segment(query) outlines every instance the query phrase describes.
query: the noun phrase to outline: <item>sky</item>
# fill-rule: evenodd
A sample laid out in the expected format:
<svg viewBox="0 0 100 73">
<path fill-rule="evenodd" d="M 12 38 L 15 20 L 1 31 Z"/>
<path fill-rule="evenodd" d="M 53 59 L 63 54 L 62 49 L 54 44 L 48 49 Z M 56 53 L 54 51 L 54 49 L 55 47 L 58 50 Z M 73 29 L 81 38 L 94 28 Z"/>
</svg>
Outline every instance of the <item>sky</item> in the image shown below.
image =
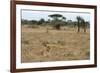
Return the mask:
<svg viewBox="0 0 100 73">
<path fill-rule="evenodd" d="M 76 21 L 76 16 L 80 16 L 84 18 L 83 19 L 86 21 L 90 21 L 90 13 L 78 12 L 62 11 L 45 11 L 37 10 L 39 11 L 31 10 L 22 10 L 21 13 L 21 17 L 22 19 L 31 20 L 40 20 L 42 18 L 46 20 L 51 19 L 51 18 L 47 16 L 49 15 L 56 14 L 60 14 L 64 16 L 65 18 L 66 16 L 66 21 L 69 20 Z"/>
</svg>

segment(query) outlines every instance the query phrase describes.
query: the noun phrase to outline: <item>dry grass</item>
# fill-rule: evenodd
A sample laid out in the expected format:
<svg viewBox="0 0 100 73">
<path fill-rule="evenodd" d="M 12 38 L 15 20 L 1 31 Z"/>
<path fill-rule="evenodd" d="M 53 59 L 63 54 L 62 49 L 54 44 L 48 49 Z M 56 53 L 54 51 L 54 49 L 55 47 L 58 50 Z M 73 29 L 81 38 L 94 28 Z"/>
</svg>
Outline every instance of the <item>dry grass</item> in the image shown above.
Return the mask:
<svg viewBox="0 0 100 73">
<path fill-rule="evenodd" d="M 83 32 L 77 33 L 77 28 L 74 28 L 62 27 L 62 30 L 58 30 L 50 29 L 52 28 L 48 26 L 46 27 L 30 28 L 29 25 L 25 25 L 23 26 L 22 24 L 22 43 L 21 60 L 22 64 L 24 61 L 25 63 L 28 62 L 36 62 L 53 61 L 70 60 L 82 60 L 89 59 L 90 50 L 89 52 L 90 44 L 90 38 L 89 30 L 88 28 L 86 33 Z"/>
</svg>

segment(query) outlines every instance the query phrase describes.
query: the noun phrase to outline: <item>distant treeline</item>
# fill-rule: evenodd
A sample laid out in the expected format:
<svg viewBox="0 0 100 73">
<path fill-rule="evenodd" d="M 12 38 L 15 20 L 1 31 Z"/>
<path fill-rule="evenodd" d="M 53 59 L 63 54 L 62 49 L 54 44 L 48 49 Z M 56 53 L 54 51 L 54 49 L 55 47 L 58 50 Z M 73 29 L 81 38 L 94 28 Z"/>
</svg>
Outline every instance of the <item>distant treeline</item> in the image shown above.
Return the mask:
<svg viewBox="0 0 100 73">
<path fill-rule="evenodd" d="M 26 24 L 30 25 L 28 24 L 33 25 L 55 25 L 53 24 L 49 24 L 51 23 L 50 20 L 48 21 L 43 20 L 45 19 L 41 19 L 37 21 L 38 20 L 28 20 L 22 19 L 21 23 L 23 24 L 21 25 L 28 25 Z M 77 21 L 67 20 L 69 21 L 66 21 L 62 22 L 62 26 L 76 26 L 77 25 Z M 84 22 L 88 25 L 89 28 L 90 24 L 88 21 Z M 82 26 L 81 24 L 80 26 Z"/>
<path fill-rule="evenodd" d="M 48 15 L 48 17 L 52 18 L 47 20 L 46 20 L 42 18 L 39 20 L 28 20 L 22 19 L 21 21 L 22 25 L 47 25 L 52 26 L 56 29 L 60 30 L 60 27 L 63 26 L 77 27 L 78 27 L 78 32 L 80 32 L 80 28 L 84 28 L 84 32 L 86 32 L 86 28 L 89 28 L 90 26 L 90 25 L 89 21 L 85 21 L 84 18 L 80 17 L 82 16 L 77 16 L 76 19 L 78 21 L 68 20 L 67 19 L 67 18 L 60 14 L 51 14 L 53 15 Z"/>
</svg>

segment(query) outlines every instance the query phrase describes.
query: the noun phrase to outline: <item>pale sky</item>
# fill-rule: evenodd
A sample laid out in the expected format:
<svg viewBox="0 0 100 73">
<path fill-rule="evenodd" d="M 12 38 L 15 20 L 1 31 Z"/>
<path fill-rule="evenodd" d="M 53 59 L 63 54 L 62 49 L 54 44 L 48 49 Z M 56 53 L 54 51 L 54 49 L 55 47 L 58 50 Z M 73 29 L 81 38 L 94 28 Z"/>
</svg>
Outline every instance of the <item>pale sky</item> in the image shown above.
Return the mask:
<svg viewBox="0 0 100 73">
<path fill-rule="evenodd" d="M 46 20 L 50 19 L 51 18 L 47 16 L 49 15 L 56 14 L 60 14 L 64 16 L 65 18 L 66 16 L 66 21 L 69 20 L 77 21 L 76 20 L 76 16 L 80 16 L 84 18 L 83 19 L 86 21 L 90 21 L 90 13 L 79 12 L 75 12 L 63 11 L 62 12 L 60 11 L 55 12 L 57 11 L 42 11 L 38 10 L 40 11 L 26 10 L 22 10 L 21 15 L 22 15 L 22 19 L 31 20 L 40 20 L 42 18 Z"/>
</svg>

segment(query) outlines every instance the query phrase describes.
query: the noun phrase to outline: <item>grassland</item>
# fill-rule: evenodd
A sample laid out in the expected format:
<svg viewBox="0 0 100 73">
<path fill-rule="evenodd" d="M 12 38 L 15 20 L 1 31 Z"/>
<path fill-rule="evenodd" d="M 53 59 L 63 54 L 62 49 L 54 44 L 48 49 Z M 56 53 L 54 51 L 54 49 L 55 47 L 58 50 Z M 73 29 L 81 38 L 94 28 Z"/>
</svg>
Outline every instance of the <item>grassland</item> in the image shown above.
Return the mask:
<svg viewBox="0 0 100 73">
<path fill-rule="evenodd" d="M 62 61 L 69 60 L 85 60 L 90 58 L 89 53 L 90 55 L 89 47 L 90 49 L 90 35 L 89 30 L 88 28 L 86 33 L 84 33 L 82 29 L 81 32 L 78 33 L 77 30 L 77 28 L 72 28 L 65 26 L 67 27 L 61 27 L 61 30 L 56 30 L 51 28 L 53 27 L 47 26 L 34 26 L 26 25 L 22 25 L 22 29 L 21 33 L 22 33 L 21 39 L 22 37 L 21 43 L 22 41 L 21 56 L 21 61 L 22 63 L 33 62 L 37 62 L 54 61 L 60 61 L 64 60 Z"/>
</svg>

